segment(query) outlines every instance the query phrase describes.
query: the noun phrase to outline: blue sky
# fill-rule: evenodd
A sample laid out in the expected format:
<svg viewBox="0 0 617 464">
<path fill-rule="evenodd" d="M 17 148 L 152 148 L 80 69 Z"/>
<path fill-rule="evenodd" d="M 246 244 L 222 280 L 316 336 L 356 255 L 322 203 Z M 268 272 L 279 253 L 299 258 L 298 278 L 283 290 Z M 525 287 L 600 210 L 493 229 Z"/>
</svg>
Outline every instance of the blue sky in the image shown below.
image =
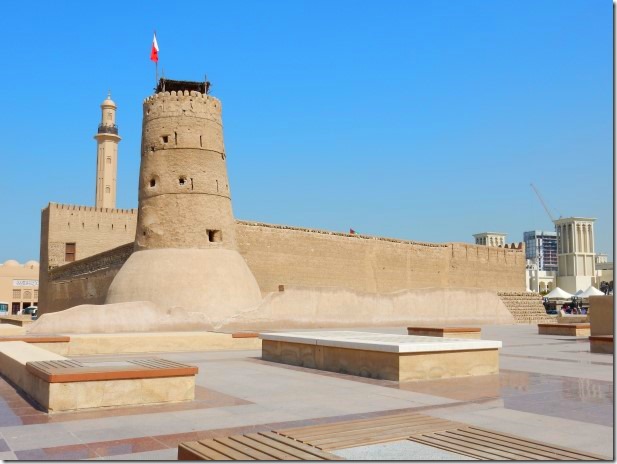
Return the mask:
<svg viewBox="0 0 617 464">
<path fill-rule="evenodd" d="M 109 88 L 117 105 L 121 142 L 119 150 L 118 208 L 136 207 L 141 125 L 141 103 L 154 87 L 154 65 L 148 60 L 153 28 L 157 30 L 161 66 L 169 79 L 212 80 L 212 94 L 222 100 L 228 167 L 235 216 L 241 219 L 362 233 L 432 242 L 472 242 L 472 234 L 488 230 L 508 233 L 508 241 L 520 241 L 524 230 L 553 228 L 529 184 L 535 182 L 554 215 L 596 217 L 596 251 L 612 253 L 613 217 L 612 88 L 612 4 L 611 0 L 447 1 L 263 1 L 231 2 L 11 2 L 4 5 L 0 23 L 2 83 L 0 182 L 0 261 L 39 259 L 40 210 L 49 202 L 93 205 L 96 147 L 93 137 L 100 119 L 99 106 Z"/>
</svg>

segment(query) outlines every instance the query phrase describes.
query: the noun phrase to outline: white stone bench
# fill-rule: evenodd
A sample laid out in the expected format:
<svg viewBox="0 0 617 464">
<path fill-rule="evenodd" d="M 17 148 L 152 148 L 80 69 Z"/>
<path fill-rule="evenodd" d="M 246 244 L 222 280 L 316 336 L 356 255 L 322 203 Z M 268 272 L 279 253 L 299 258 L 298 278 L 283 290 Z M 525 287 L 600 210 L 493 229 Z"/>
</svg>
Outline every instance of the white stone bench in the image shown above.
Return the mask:
<svg viewBox="0 0 617 464">
<path fill-rule="evenodd" d="M 262 358 L 265 360 L 329 371 L 387 380 L 404 381 L 495 374 L 499 372 L 499 349 L 502 345 L 501 341 L 450 339 L 445 338 L 346 331 L 321 331 L 319 332 L 295 332 L 259 333 L 262 340 Z"/>
<path fill-rule="evenodd" d="M 92 361 L 76 361 L 54 353 L 22 341 L 0 342 L 0 373 L 49 412 L 53 412 L 105 407 L 185 401 L 194 399 L 196 367 L 159 359 L 111 360 L 96 359 Z"/>
</svg>

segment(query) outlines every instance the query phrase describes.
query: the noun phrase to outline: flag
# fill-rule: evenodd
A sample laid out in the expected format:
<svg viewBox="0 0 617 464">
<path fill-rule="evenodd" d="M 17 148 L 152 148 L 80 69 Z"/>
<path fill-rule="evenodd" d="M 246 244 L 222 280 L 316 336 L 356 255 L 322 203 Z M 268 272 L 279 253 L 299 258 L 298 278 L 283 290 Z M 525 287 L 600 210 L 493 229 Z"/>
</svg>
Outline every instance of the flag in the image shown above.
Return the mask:
<svg viewBox="0 0 617 464">
<path fill-rule="evenodd" d="M 158 61 L 158 54 L 159 48 L 157 43 L 156 34 L 154 34 L 151 52 L 150 58 L 153 62 L 157 63 Z"/>
<path fill-rule="evenodd" d="M 349 234 L 356 234 L 356 231 L 350 228 L 349 230 Z"/>
</svg>

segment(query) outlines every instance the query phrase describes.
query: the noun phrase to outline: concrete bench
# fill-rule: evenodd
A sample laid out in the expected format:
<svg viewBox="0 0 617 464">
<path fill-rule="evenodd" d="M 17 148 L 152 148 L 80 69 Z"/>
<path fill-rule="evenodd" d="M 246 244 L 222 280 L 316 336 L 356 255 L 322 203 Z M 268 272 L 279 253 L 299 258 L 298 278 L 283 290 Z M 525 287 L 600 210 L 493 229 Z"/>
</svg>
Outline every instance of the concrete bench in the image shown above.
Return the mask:
<svg viewBox="0 0 617 464">
<path fill-rule="evenodd" d="M 0 373 L 34 400 L 48 412 L 54 412 L 104 407 L 185 401 L 194 399 L 196 367 L 160 359 L 146 358 L 145 359 L 76 361 L 43 349 L 23 341 L 0 342 Z"/>
<path fill-rule="evenodd" d="M 441 337 L 448 338 L 464 338 L 481 339 L 481 329 L 474 327 L 407 327 L 408 335 Z"/>
<path fill-rule="evenodd" d="M 590 351 L 593 353 L 597 353 L 614 354 L 614 344 L 613 335 L 597 335 L 589 337 L 590 345 Z"/>
<path fill-rule="evenodd" d="M 322 331 L 324 332 L 259 333 L 262 340 L 262 359 L 287 364 L 366 377 L 399 381 L 405 381 L 495 374 L 499 373 L 499 349 L 502 345 L 501 341 L 469 340 L 346 331 Z"/>
<path fill-rule="evenodd" d="M 538 333 L 542 335 L 550 335 L 573 336 L 590 336 L 590 323 L 574 323 L 570 324 L 550 323 L 540 323 L 538 326 Z"/>
</svg>

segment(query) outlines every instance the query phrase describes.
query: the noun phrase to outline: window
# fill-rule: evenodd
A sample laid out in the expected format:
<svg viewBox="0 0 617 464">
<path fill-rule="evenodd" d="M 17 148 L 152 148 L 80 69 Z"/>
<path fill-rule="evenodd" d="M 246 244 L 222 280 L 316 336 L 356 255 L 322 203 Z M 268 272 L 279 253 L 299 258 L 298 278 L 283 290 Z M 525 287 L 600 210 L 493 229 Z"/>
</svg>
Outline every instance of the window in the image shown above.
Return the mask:
<svg viewBox="0 0 617 464">
<path fill-rule="evenodd" d="M 167 136 L 162 136 L 162 142 L 164 143 L 168 143 L 169 139 L 169 137 Z"/>
<path fill-rule="evenodd" d="M 25 290 L 24 293 L 24 299 L 31 299 L 32 297 L 32 292 L 29 290 Z"/>
<path fill-rule="evenodd" d="M 34 299 L 37 299 L 38 301 L 38 290 L 34 290 Z"/>
<path fill-rule="evenodd" d="M 218 230 L 208 230 L 207 233 L 208 233 L 208 237 L 210 242 L 221 242 L 222 240 L 222 231 Z"/>
<path fill-rule="evenodd" d="M 73 262 L 75 261 L 76 249 L 76 244 L 74 243 L 66 243 L 65 246 L 65 262 Z"/>
<path fill-rule="evenodd" d="M 107 186 L 106 185 L 105 190 L 106 193 L 110 193 L 110 188 L 111 187 Z"/>
<path fill-rule="evenodd" d="M 107 164 L 110 165 L 111 165 L 111 157 L 107 157 L 106 160 Z"/>
<path fill-rule="evenodd" d="M 21 290 L 19 289 L 13 289 L 13 299 L 21 299 Z"/>
</svg>

